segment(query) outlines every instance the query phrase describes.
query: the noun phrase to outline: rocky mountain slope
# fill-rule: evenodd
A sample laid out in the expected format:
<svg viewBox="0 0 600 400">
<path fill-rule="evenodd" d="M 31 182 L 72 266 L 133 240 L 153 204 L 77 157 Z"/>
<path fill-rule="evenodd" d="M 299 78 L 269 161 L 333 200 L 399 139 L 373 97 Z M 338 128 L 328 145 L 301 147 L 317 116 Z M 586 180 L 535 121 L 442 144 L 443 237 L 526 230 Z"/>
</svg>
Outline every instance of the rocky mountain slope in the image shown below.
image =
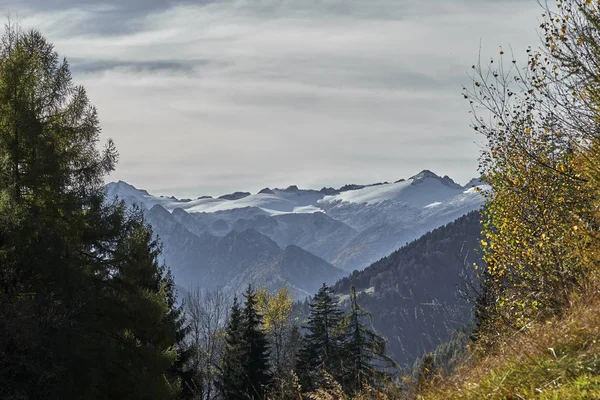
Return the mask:
<svg viewBox="0 0 600 400">
<path fill-rule="evenodd" d="M 331 283 L 345 272 L 361 269 L 425 233 L 480 207 L 483 199 L 480 194 L 471 187 L 473 183 L 484 189 L 480 182 L 474 181 L 463 188 L 448 177 L 440 177 L 429 171 L 424 171 L 408 179 L 367 185 L 347 185 L 338 189 L 304 190 L 294 186 L 283 189 L 266 188 L 255 194 L 236 192 L 218 197 L 200 196 L 196 199 L 178 199 L 174 197 L 155 196 L 121 181 L 107 184 L 108 199 L 117 197 L 129 203 L 135 203 L 147 210 L 148 218 L 164 244 L 164 258 L 174 271 L 177 282 L 180 286 L 198 285 L 209 288 L 224 284 L 234 290 L 251 281 L 275 287 L 284 284 L 292 286 L 300 297 L 325 281 Z"/>
<path fill-rule="evenodd" d="M 155 205 L 145 215 L 163 244 L 163 259 L 172 269 L 178 285 L 186 288 L 197 286 L 207 289 L 221 287 L 232 293 L 242 292 L 248 284 L 276 289 L 285 285 L 292 289 L 298 299 L 315 292 L 321 282 L 335 281 L 344 275 L 343 271 L 301 248 L 291 245 L 282 248 L 268 237 L 253 229 L 238 231 L 233 230 L 220 237 L 207 232 L 193 233 L 180 223 L 175 213 L 170 213 L 159 205 Z"/>
</svg>

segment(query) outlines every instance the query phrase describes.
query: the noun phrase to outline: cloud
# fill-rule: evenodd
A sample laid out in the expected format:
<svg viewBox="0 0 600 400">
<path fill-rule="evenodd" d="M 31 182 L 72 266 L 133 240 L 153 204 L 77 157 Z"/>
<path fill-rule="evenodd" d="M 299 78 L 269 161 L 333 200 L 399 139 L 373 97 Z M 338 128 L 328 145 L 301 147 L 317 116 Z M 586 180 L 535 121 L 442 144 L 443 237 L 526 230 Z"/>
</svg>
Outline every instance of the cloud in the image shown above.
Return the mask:
<svg viewBox="0 0 600 400">
<path fill-rule="evenodd" d="M 334 185 L 400 179 L 427 168 L 465 182 L 476 173 L 479 139 L 469 127 L 468 105 L 461 98 L 461 85 L 468 83 L 468 70 L 481 48 L 483 58 L 498 53 L 498 46 L 512 44 L 517 52 L 538 41 L 535 29 L 539 12 L 536 0 L 459 0 L 448 3 L 430 0 L 230 0 L 209 2 L 156 0 L 141 2 L 112 0 L 86 8 L 74 0 L 59 2 L 26 0 L 18 3 L 0 2 L 0 8 L 18 10 L 21 25 L 40 29 L 71 62 L 75 81 L 84 85 L 100 114 L 104 137 L 114 137 L 122 159 L 111 179 L 121 179 L 160 194 L 195 196 L 294 184 L 302 186 Z"/>
</svg>

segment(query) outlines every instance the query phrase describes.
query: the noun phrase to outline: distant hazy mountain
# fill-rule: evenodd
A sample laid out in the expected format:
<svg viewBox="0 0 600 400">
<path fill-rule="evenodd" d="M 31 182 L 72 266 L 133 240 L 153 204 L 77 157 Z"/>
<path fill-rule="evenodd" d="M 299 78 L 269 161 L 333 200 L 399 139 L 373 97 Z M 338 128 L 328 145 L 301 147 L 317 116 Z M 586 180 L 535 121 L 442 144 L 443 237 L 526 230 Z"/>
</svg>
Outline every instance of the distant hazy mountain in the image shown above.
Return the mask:
<svg viewBox="0 0 600 400">
<path fill-rule="evenodd" d="M 331 282 L 343 276 L 343 271 L 333 266 L 322 259 L 296 246 L 281 247 L 268 237 L 253 229 L 238 231 L 233 230 L 221 237 L 205 232 L 197 234 L 190 231 L 179 221 L 175 213 L 171 214 L 159 205 L 155 205 L 146 213 L 148 220 L 163 243 L 163 258 L 172 269 L 178 285 L 183 287 L 198 286 L 205 288 L 222 287 L 233 293 L 242 292 L 248 284 L 275 289 L 286 286 L 293 290 L 297 298 L 302 298 L 314 292 L 322 282 Z"/>
<path fill-rule="evenodd" d="M 155 196 L 121 181 L 107 185 L 108 198 L 118 197 L 129 203 L 139 204 L 148 211 L 148 218 L 164 244 L 164 258 L 174 271 L 178 285 L 198 284 L 205 287 L 225 285 L 236 291 L 241 286 L 253 281 L 274 287 L 286 284 L 294 287 L 298 296 L 308 293 L 324 281 L 330 283 L 341 276 L 340 269 L 348 271 L 361 269 L 428 231 L 445 224 L 481 206 L 483 198 L 471 186 L 478 181 L 471 181 L 468 187 L 462 187 L 447 177 L 440 177 L 429 171 L 423 171 L 417 175 L 391 183 L 386 182 L 367 185 L 346 185 L 338 189 L 304 190 L 294 186 L 283 189 L 266 188 L 255 194 L 236 192 L 218 197 L 200 196 L 196 199 L 178 199 L 174 197 Z"/>
</svg>

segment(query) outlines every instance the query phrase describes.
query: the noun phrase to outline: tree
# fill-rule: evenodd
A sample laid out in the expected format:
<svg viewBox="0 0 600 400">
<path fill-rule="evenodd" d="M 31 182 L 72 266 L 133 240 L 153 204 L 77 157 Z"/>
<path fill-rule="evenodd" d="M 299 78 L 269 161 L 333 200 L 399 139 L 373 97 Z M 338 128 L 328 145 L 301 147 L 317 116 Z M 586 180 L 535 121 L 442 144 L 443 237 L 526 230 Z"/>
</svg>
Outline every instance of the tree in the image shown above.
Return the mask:
<svg viewBox="0 0 600 400">
<path fill-rule="evenodd" d="M 256 292 L 258 309 L 263 319 L 263 325 L 268 338 L 271 351 L 270 363 L 272 367 L 271 373 L 272 377 L 270 395 L 280 399 L 297 397 L 294 371 L 302 338 L 298 327 L 292 321 L 292 309 L 293 301 L 291 292 L 286 288 L 282 288 L 273 293 L 266 289 L 261 289 Z"/>
<path fill-rule="evenodd" d="M 244 394 L 249 398 L 258 400 L 263 398 L 264 390 L 269 383 L 271 378 L 269 372 L 270 368 L 269 359 L 269 349 L 267 336 L 263 328 L 263 319 L 258 311 L 256 294 L 249 285 L 245 295 L 245 306 L 243 312 L 243 333 L 245 352 L 244 366 L 246 378 Z"/>
<path fill-rule="evenodd" d="M 113 169 L 118 155 L 110 141 L 102 154 L 96 148 L 99 128 L 95 109 L 90 105 L 83 88 L 73 85 L 66 61 L 60 61 L 52 46 L 36 31 L 25 32 L 8 23 L 0 47 L 0 321 L 0 379 L 4 385 L 3 395 L 10 397 L 55 398 L 86 393 L 97 378 L 97 369 L 91 362 L 93 351 L 85 352 L 91 341 L 100 346 L 107 341 L 94 332 L 104 329 L 92 317 L 98 314 L 99 276 L 104 266 L 86 250 L 101 246 L 88 223 L 99 213 L 120 212 L 115 208 L 108 210 L 100 206 L 103 196 L 101 184 L 103 175 Z M 71 347 L 80 344 L 82 352 L 74 355 Z M 79 361 L 85 361 L 90 368 L 84 371 Z"/>
<path fill-rule="evenodd" d="M 286 343 L 285 350 L 285 354 L 283 362 L 284 368 L 287 371 L 294 371 L 296 368 L 298 359 L 301 349 L 303 337 L 298 326 L 294 324 L 291 326 L 289 334 Z"/>
<path fill-rule="evenodd" d="M 396 367 L 395 362 L 385 355 L 385 339 L 380 336 L 370 327 L 366 325 L 365 319 L 372 323 L 372 316 L 358 305 L 356 290 L 351 285 L 350 304 L 349 313 L 343 318 L 342 325 L 344 331 L 343 358 L 344 375 L 343 384 L 345 390 L 351 393 L 361 391 L 365 385 L 369 387 L 377 387 L 390 378 L 389 369 Z"/>
<path fill-rule="evenodd" d="M 287 288 L 283 288 L 273 294 L 266 289 L 256 291 L 258 313 L 262 316 L 264 328 L 267 333 L 271 347 L 275 351 L 271 352 L 273 366 L 275 373 L 281 375 L 283 372 L 283 364 L 285 357 L 285 344 L 291 325 L 291 316 L 293 300 L 291 294 Z"/>
<path fill-rule="evenodd" d="M 222 397 L 225 400 L 232 400 L 244 398 L 246 393 L 245 388 L 246 377 L 245 364 L 245 358 L 247 354 L 245 349 L 244 336 L 245 331 L 243 317 L 241 308 L 236 295 L 232 305 L 226 330 L 225 346 L 223 351 L 221 373 L 218 380 L 218 387 Z"/>
<path fill-rule="evenodd" d="M 256 294 L 249 286 L 245 294 L 245 308 L 241 309 L 236 297 L 230 313 L 230 318 L 226 331 L 226 342 L 222 359 L 222 368 L 218 386 L 224 399 L 262 399 L 267 385 L 270 383 L 268 341 L 262 325 L 262 318 L 258 311 Z"/>
<path fill-rule="evenodd" d="M 36 31 L 24 32 L 9 23 L 0 45 L 0 378 L 5 398 L 172 398 L 179 390 L 179 378 L 168 373 L 176 357 L 176 323 L 164 270 L 156 263 L 159 250 L 139 210 L 128 210 L 122 202 L 107 203 L 104 198 L 103 177 L 114 168 L 117 158 L 116 149 L 110 140 L 102 153 L 96 147 L 100 130 L 96 110 L 89 102 L 84 89 L 73 84 L 67 62 L 61 61 L 51 45 Z"/>
<path fill-rule="evenodd" d="M 114 398 L 130 396 L 132 392 L 140 398 L 174 398 L 179 391 L 179 377 L 175 374 L 170 375 L 167 373 L 177 360 L 177 330 L 178 321 L 172 284 L 169 275 L 164 275 L 158 263 L 159 247 L 153 236 L 151 228 L 145 223 L 140 212 L 137 223 L 129 236 L 119 242 L 115 255 L 114 276 L 111 283 L 115 291 L 118 320 L 121 325 L 115 332 L 118 337 L 118 359 L 128 371 L 109 370 L 108 380 L 111 384 L 107 389 Z"/>
<path fill-rule="evenodd" d="M 340 325 L 343 313 L 339 308 L 332 289 L 324 283 L 310 304 L 310 314 L 307 321 L 306 330 L 299 356 L 297 369 L 301 385 L 304 390 L 313 390 L 322 383 L 321 371 L 325 370 L 335 378 L 339 380 L 342 376 L 341 369 L 341 338 Z"/>
<path fill-rule="evenodd" d="M 227 311 L 229 302 L 223 291 L 219 289 L 203 294 L 199 288 L 192 288 L 188 293 L 185 304 L 185 313 L 190 329 L 188 341 L 194 350 L 194 355 L 191 367 L 194 371 L 195 376 L 193 390 L 198 398 L 212 400 L 217 394 L 215 388 L 220 358 L 223 353 L 225 324 L 228 317 Z"/>
<path fill-rule="evenodd" d="M 176 361 L 173 363 L 168 371 L 168 377 L 179 379 L 181 390 L 177 398 L 184 400 L 195 398 L 196 371 L 192 365 L 194 357 L 196 353 L 196 349 L 188 343 L 187 338 L 191 331 L 191 323 L 185 319 L 185 299 L 179 306 L 177 303 L 177 290 L 174 278 L 170 270 L 163 266 L 161 272 L 167 296 L 167 303 L 170 310 L 168 316 L 175 335 L 176 349 Z"/>
<path fill-rule="evenodd" d="M 568 305 L 574 288 L 585 286 L 593 264 L 585 260 L 597 243 L 593 238 L 597 229 L 596 208 L 598 195 L 589 166 L 597 160 L 593 145 L 598 141 L 598 46 L 600 42 L 598 4 L 587 0 L 558 0 L 555 7 L 546 4 L 541 25 L 543 39 L 542 48 L 536 51 L 527 49 L 528 61 L 526 68 L 518 69 L 516 61 L 504 62 L 507 57 L 501 49 L 499 61 L 490 60 L 487 65 L 474 65 L 473 86 L 464 93 L 472 105 L 474 115 L 473 128 L 487 137 L 488 145 L 480 160 L 480 168 L 485 181 L 490 184 L 491 190 L 486 193 L 482 246 L 487 267 L 483 273 L 484 289 L 478 309 L 479 319 L 478 336 L 492 338 L 505 330 L 521 329 L 534 319 L 542 319 L 561 313 Z"/>
</svg>

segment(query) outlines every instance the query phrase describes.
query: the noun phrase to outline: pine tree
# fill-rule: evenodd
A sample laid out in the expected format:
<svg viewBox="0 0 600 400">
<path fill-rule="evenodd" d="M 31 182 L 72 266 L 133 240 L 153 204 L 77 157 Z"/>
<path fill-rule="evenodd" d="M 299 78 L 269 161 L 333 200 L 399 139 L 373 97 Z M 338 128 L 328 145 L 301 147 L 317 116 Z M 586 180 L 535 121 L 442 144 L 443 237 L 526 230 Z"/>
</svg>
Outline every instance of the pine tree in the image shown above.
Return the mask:
<svg viewBox="0 0 600 400">
<path fill-rule="evenodd" d="M 247 397 L 253 399 L 262 399 L 265 387 L 269 384 L 270 380 L 269 369 L 269 348 L 267 336 L 262 326 L 262 316 L 258 313 L 256 293 L 249 286 L 245 294 L 245 304 L 243 312 L 244 337 L 245 357 L 243 366 L 245 371 L 246 379 L 244 391 Z"/>
<path fill-rule="evenodd" d="M 299 353 L 299 358 L 297 366 L 298 375 L 303 389 L 307 391 L 313 390 L 322 383 L 321 370 L 325 370 L 336 379 L 342 378 L 341 363 L 341 347 L 340 325 L 343 313 L 339 308 L 338 303 L 334 296 L 332 289 L 324 283 L 310 304 L 310 314 L 305 328 L 307 332 L 303 339 L 302 346 Z"/>
<path fill-rule="evenodd" d="M 168 372 L 168 376 L 172 379 L 179 379 L 181 390 L 178 396 L 178 399 L 186 400 L 194 398 L 197 388 L 195 373 L 196 373 L 191 364 L 194 356 L 195 349 L 187 343 L 186 339 L 191 329 L 190 324 L 185 318 L 185 305 L 183 301 L 180 305 L 177 305 L 177 291 L 173 275 L 170 270 L 163 266 L 161 270 L 163 277 L 162 281 L 166 290 L 167 304 L 170 310 L 168 316 L 173 328 L 175 335 L 176 349 L 177 355 L 176 360 L 172 365 Z"/>
<path fill-rule="evenodd" d="M 176 321 L 173 307 L 174 295 L 171 291 L 168 274 L 158 265 L 158 257 L 160 250 L 150 227 L 145 223 L 141 212 L 132 214 L 135 218 L 131 231 L 126 238 L 120 241 L 115 253 L 114 274 L 110 284 L 115 291 L 108 301 L 114 301 L 114 322 L 118 324 L 112 327 L 114 336 L 117 340 L 114 359 L 109 360 L 125 370 L 117 372 L 115 368 L 108 368 L 106 380 L 111 383 L 105 390 L 109 392 L 113 398 L 135 397 L 149 399 L 161 399 L 174 398 L 179 391 L 179 376 L 167 374 L 177 360 Z"/>
<path fill-rule="evenodd" d="M 218 387 L 222 397 L 225 400 L 234 400 L 243 398 L 244 394 L 244 385 L 246 381 L 246 377 L 244 367 L 246 352 L 244 340 L 244 330 L 245 330 L 242 312 L 237 297 L 234 297 L 229 319 L 226 329 L 226 338 L 224 351 L 222 361 L 221 373 L 218 382 Z"/>
<path fill-rule="evenodd" d="M 365 320 L 372 324 L 372 316 L 358 305 L 356 290 L 351 285 L 350 306 L 350 311 L 344 318 L 342 323 L 344 331 L 343 360 L 344 373 L 343 382 L 344 389 L 348 392 L 354 392 L 362 390 L 365 384 L 374 387 L 380 386 L 390 376 L 387 370 L 396 366 L 395 362 L 385 355 L 385 339 L 378 335 L 373 328 L 367 325 Z"/>
</svg>

